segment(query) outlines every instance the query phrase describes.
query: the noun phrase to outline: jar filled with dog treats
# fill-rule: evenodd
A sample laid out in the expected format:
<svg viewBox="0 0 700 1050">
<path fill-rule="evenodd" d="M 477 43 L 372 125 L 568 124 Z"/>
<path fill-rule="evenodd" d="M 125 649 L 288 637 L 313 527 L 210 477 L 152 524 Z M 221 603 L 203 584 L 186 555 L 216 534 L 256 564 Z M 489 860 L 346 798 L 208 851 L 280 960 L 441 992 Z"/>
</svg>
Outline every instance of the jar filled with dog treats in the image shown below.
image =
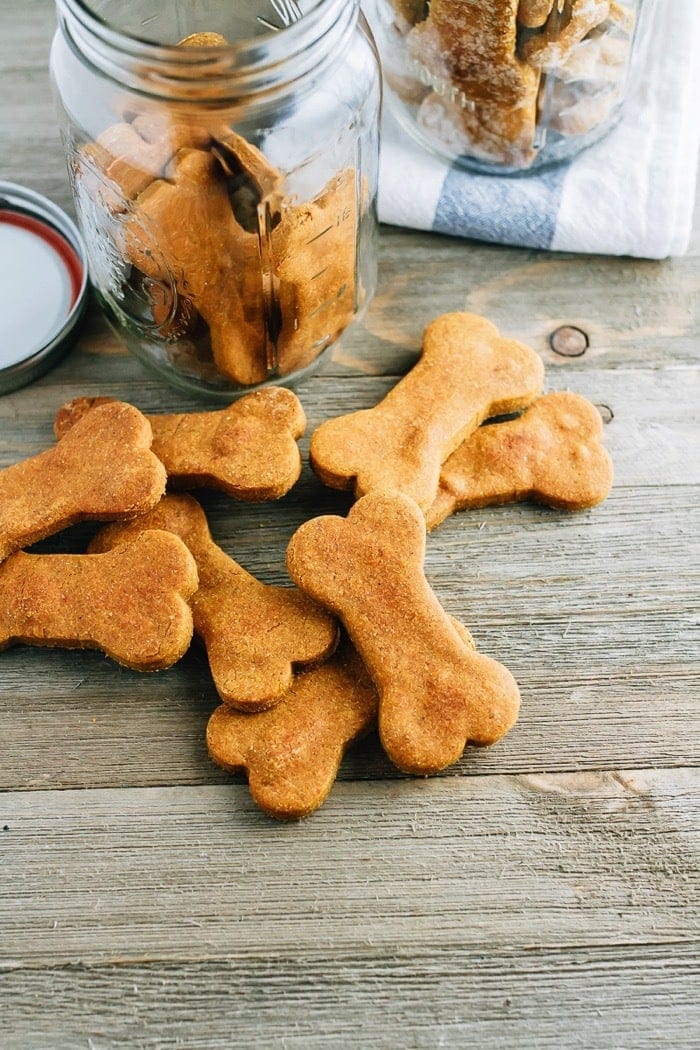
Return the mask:
<svg viewBox="0 0 700 1050">
<path fill-rule="evenodd" d="M 289 384 L 307 372 L 369 302 L 376 283 L 376 203 L 380 82 L 377 52 L 356 0 L 132 0 L 57 0 L 59 26 L 52 47 L 52 75 L 65 119 L 63 128 L 76 210 L 86 245 L 93 288 L 111 323 L 137 357 L 180 388 L 224 401 L 269 382 Z"/>
<path fill-rule="evenodd" d="M 519 174 L 564 161 L 603 136 L 619 119 L 637 55 L 642 54 L 653 0 L 366 0 L 366 8 L 381 55 L 389 104 L 403 127 L 427 149 L 460 165 L 484 173 Z"/>
</svg>

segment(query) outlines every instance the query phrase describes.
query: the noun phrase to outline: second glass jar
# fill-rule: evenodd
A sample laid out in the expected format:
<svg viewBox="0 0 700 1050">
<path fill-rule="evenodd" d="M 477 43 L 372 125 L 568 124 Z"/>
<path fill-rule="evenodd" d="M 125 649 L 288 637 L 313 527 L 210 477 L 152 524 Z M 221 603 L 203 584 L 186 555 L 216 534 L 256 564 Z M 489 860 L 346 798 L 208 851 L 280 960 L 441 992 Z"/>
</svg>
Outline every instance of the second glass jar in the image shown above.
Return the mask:
<svg viewBox="0 0 700 1050">
<path fill-rule="evenodd" d="M 381 55 L 388 99 L 401 125 L 427 149 L 463 167 L 485 173 L 520 174 L 566 160 L 610 131 L 620 117 L 630 75 L 643 51 L 653 0 L 364 0 Z"/>
<path fill-rule="evenodd" d="M 157 0 L 57 0 L 59 24 L 52 51 L 52 73 L 65 118 L 64 130 L 77 214 L 87 245 L 92 283 L 109 319 L 136 356 L 178 387 L 223 401 L 269 382 L 291 382 L 306 372 L 371 300 L 376 280 L 376 203 L 380 82 L 376 52 L 357 0 L 262 0 L 253 3 L 181 2 L 165 5 Z"/>
</svg>

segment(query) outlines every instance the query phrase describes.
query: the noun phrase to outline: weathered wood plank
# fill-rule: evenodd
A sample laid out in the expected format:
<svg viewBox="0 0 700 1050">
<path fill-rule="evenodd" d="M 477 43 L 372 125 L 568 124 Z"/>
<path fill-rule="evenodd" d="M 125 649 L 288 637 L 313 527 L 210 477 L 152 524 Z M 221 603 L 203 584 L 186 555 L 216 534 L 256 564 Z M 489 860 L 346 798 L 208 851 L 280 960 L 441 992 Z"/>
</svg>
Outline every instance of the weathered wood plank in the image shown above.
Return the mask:
<svg viewBox="0 0 700 1050">
<path fill-rule="evenodd" d="M 614 768 L 626 763 L 637 766 L 693 764 L 700 756 L 700 717 L 696 684 L 698 574 L 691 561 L 698 511 L 697 489 L 615 490 L 607 503 L 587 514 L 570 517 L 523 505 L 475 512 L 454 517 L 428 538 L 427 575 L 448 610 L 470 626 L 481 649 L 509 665 L 522 689 L 523 707 L 518 727 L 496 748 L 467 754 L 458 768 L 465 773 Z M 222 780 L 204 752 L 204 727 L 216 700 L 202 648 L 196 644 L 185 659 L 168 673 L 144 675 L 122 669 L 99 654 L 19 648 L 0 653 L 0 721 L 4 725 L 0 785 L 8 790 L 55 786 L 201 783 Z M 284 551 L 289 535 L 308 513 L 306 500 L 232 512 L 225 497 L 204 496 L 217 541 L 267 582 L 285 584 Z M 344 777 L 397 776 L 376 745 L 361 744 L 345 764 Z M 93 528 L 71 530 L 71 549 L 81 549 Z M 323 489 L 323 510 L 342 510 L 342 499 Z"/>
<path fill-rule="evenodd" d="M 610 409 L 614 416 L 605 429 L 605 438 L 616 468 L 615 486 L 644 486 L 700 483 L 700 459 L 695 452 L 698 432 L 697 404 L 700 399 L 700 380 L 697 371 L 682 367 L 660 371 L 583 369 L 574 366 L 548 374 L 547 389 L 571 389 Z M 139 366 L 120 355 L 94 358 L 89 355 L 75 354 L 32 386 L 0 400 L 0 467 L 39 451 L 53 441 L 52 424 L 56 409 L 74 396 L 99 394 L 131 400 L 144 411 L 181 411 L 202 409 L 202 404 L 183 397 L 139 370 Z M 306 458 L 309 434 L 323 419 L 376 404 L 396 382 L 396 377 L 329 376 L 324 374 L 309 378 L 296 389 L 308 417 L 307 435 L 301 446 Z"/>
<path fill-rule="evenodd" d="M 467 309 L 487 314 L 508 334 L 527 341 L 544 354 L 552 369 L 568 363 L 549 350 L 549 334 L 560 324 L 576 324 L 588 332 L 592 345 L 583 360 L 607 367 L 638 367 L 696 360 L 697 302 L 700 285 L 697 257 L 700 248 L 700 235 L 689 257 L 660 263 L 612 258 L 568 256 L 512 249 L 385 227 L 381 241 L 380 290 L 364 325 L 348 333 L 334 353 L 336 366 L 373 372 L 379 355 L 383 370 L 404 371 L 420 341 L 421 330 L 430 318 L 448 310 Z M 0 107 L 0 140 L 3 144 L 2 177 L 27 184 L 70 208 L 70 196 L 47 70 L 54 17 L 52 0 L 27 0 L 21 5 L 5 4 L 1 12 L 0 69 L 4 95 Z"/>
<path fill-rule="evenodd" d="M 0 957 L 6 968 L 66 963 L 166 961 L 261 958 L 293 959 L 315 951 L 347 956 L 366 949 L 389 956 L 407 942 L 412 952 L 432 948 L 497 953 L 518 948 L 553 949 L 569 946 L 692 943 L 696 935 L 699 823 L 697 770 L 435 779 L 337 786 L 326 805 L 306 824 L 280 826 L 255 810 L 244 786 L 136 790 L 11 793 L 0 796 L 0 845 L 4 891 L 0 906 Z"/>
<path fill-rule="evenodd" d="M 4 1050 L 56 1050 L 79 1046 L 102 1050 L 117 1046 L 211 1050 L 267 1046 L 315 1048 L 364 1045 L 385 1050 L 475 1046 L 482 1050 L 501 1050 L 505 1045 L 534 1050 L 559 1050 L 563 1045 L 590 1050 L 630 1047 L 639 1050 L 697 1048 L 700 1013 L 695 983 L 699 975 L 697 950 L 691 945 L 664 945 L 541 951 L 514 950 L 485 956 L 459 947 L 412 953 L 398 943 L 389 958 L 366 947 L 346 960 L 334 955 L 302 955 L 291 961 L 278 959 L 271 943 L 265 956 L 240 963 L 232 950 L 231 959 L 213 963 L 68 968 L 60 970 L 21 970 L 1 975 Z"/>
</svg>

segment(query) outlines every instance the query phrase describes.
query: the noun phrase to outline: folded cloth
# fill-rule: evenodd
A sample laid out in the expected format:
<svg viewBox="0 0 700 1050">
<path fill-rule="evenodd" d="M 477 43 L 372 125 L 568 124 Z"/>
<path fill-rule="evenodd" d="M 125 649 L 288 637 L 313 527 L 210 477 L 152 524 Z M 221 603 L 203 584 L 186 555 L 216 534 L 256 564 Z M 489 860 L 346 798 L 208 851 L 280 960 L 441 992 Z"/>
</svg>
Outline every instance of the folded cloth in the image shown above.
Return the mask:
<svg viewBox="0 0 700 1050">
<path fill-rule="evenodd" d="M 563 251 L 626 255 L 659 259 L 686 251 L 692 228 L 700 132 L 700 0 L 661 0 L 654 6 L 647 47 L 635 63 L 636 75 L 629 85 L 623 118 L 611 133 L 567 164 L 517 177 L 472 174 L 422 151 L 400 127 L 385 105 L 380 171 L 379 216 L 382 222 L 493 242 Z"/>
</svg>

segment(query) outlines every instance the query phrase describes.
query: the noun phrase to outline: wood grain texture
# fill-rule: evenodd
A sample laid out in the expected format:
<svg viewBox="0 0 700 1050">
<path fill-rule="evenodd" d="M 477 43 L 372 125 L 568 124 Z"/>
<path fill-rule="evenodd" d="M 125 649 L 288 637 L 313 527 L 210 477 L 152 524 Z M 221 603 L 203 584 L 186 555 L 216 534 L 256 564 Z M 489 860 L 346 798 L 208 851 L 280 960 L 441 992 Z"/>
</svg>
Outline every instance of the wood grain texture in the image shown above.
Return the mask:
<svg viewBox="0 0 700 1050">
<path fill-rule="evenodd" d="M 525 251 L 385 227 L 380 238 L 380 289 L 363 323 L 351 329 L 298 391 L 312 428 L 329 416 L 375 404 L 416 358 L 425 324 L 440 312 L 463 309 L 486 313 L 505 333 L 534 345 L 547 364 L 547 389 L 573 389 L 601 406 L 617 475 L 611 499 L 588 513 L 569 516 L 526 505 L 476 511 L 449 519 L 429 538 L 426 572 L 448 611 L 470 625 L 480 648 L 509 665 L 525 700 L 519 725 L 497 748 L 469 752 L 456 767 L 428 781 L 405 778 L 390 766 L 373 736 L 349 754 L 328 803 L 305 824 L 279 826 L 255 810 L 244 782 L 215 768 L 204 751 L 204 726 L 216 700 L 201 647 L 163 674 L 139 676 L 96 654 L 12 649 L 0 655 L 0 1044 L 4 1050 L 134 1047 L 408 1047 L 682 1049 L 698 1046 L 698 746 L 700 735 L 698 696 L 698 317 L 700 223 L 688 256 L 661 263 Z M 52 0 L 0 1 L 0 177 L 30 185 L 72 210 L 47 68 L 54 18 Z M 0 400 L 0 468 L 51 444 L 53 414 L 63 401 L 83 393 L 119 396 L 147 411 L 182 411 L 203 406 L 163 385 L 131 358 L 93 307 L 76 348 L 41 381 Z M 314 513 L 345 513 L 349 497 L 322 488 L 306 466 L 298 487 L 275 505 L 244 506 L 210 492 L 202 496 L 216 540 L 266 583 L 285 583 L 284 552 L 291 532 Z M 591 347 L 575 361 L 553 353 L 548 336 L 565 323 L 585 329 Z M 42 550 L 83 550 L 93 529 L 83 525 L 41 545 Z"/>
<path fill-rule="evenodd" d="M 524 699 L 520 719 L 513 732 L 493 749 L 469 751 L 458 767 L 464 773 L 616 768 L 625 762 L 639 766 L 693 764 L 699 758 L 700 718 L 695 681 L 698 635 L 694 604 L 698 590 L 698 569 L 689 563 L 685 574 L 670 576 L 670 566 L 688 562 L 689 545 L 698 534 L 698 489 L 681 486 L 664 490 L 616 489 L 605 504 L 585 514 L 568 516 L 525 505 L 472 512 L 452 517 L 429 539 L 427 575 L 447 610 L 471 627 L 480 649 L 504 662 L 516 676 Z M 0 783 L 6 789 L 222 782 L 222 775 L 206 758 L 203 737 L 207 717 L 217 702 L 202 647 L 196 644 L 184 661 L 166 673 L 144 676 L 117 667 L 98 654 L 16 648 L 0 654 L 0 717 L 5 728 Z M 278 506 L 244 507 L 221 497 L 202 494 L 217 541 L 256 575 L 273 584 L 289 583 L 284 570 L 284 549 L 293 529 L 307 516 L 314 484 L 309 477 L 306 497 L 290 496 Z M 398 775 L 371 741 L 359 744 L 345 761 L 343 776 L 362 779 Z M 343 497 L 320 488 L 323 510 L 342 511 Z M 71 530 L 71 548 L 86 544 L 90 527 Z"/>
<path fill-rule="evenodd" d="M 12 1005 L 3 1022 L 3 1050 L 38 1050 L 83 1047 L 101 1050 L 111 1047 L 173 1048 L 186 1046 L 190 1050 L 229 1050 L 235 1037 L 236 1047 L 276 1046 L 297 1050 L 365 1046 L 384 1050 L 474 1046 L 484 1050 L 530 1045 L 542 1050 L 559 1050 L 563 1046 L 588 1050 L 633 1047 L 637 1050 L 684 1050 L 697 1046 L 700 1011 L 692 982 L 698 978 L 698 958 L 684 944 L 619 946 L 545 950 L 521 949 L 483 953 L 464 948 L 405 951 L 398 945 L 388 956 L 368 945 L 355 955 L 301 954 L 293 962 L 270 956 L 241 962 L 233 948 L 227 960 L 207 963 L 93 966 L 75 965 L 64 969 L 14 971 L 0 977 L 3 1001 Z"/>
<path fill-rule="evenodd" d="M 486 952 L 605 945 L 692 943 L 698 914 L 699 777 L 696 769 L 417 780 L 337 785 L 326 805 L 305 824 L 279 825 L 255 810 L 244 786 L 14 793 L 1 796 L 0 842 L 4 887 L 0 918 L 3 933 L 0 956 L 5 969 L 52 964 L 196 960 L 274 958 L 291 960 L 314 950 L 345 958 L 361 952 L 436 949 Z"/>
</svg>

